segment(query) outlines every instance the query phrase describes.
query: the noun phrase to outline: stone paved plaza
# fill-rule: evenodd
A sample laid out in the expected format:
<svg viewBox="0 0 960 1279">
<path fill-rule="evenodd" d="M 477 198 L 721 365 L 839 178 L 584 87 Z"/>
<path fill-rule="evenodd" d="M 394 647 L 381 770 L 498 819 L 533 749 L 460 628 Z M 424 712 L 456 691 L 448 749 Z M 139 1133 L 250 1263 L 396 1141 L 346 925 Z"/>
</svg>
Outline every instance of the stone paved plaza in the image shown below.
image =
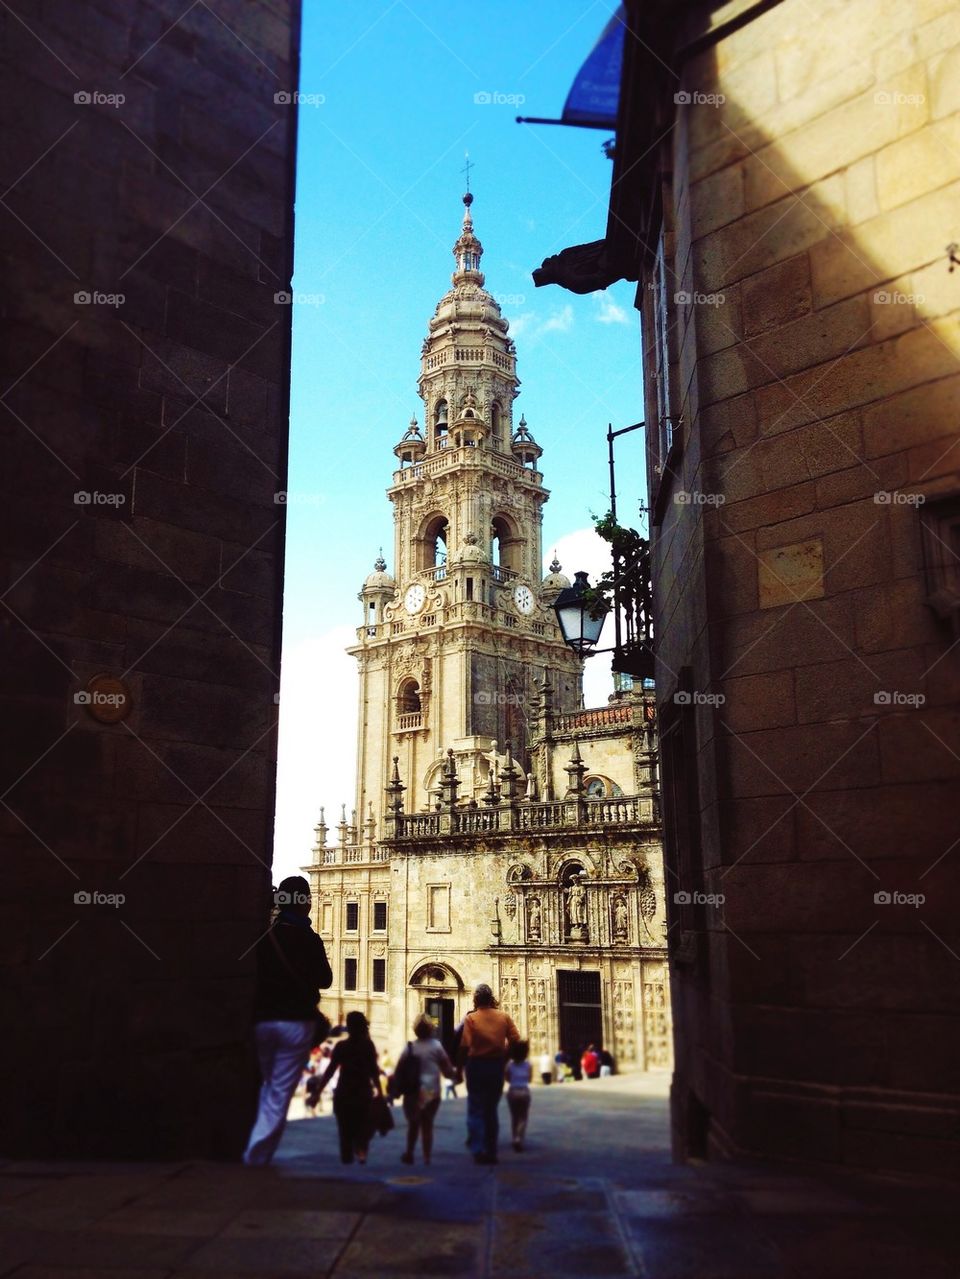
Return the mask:
<svg viewBox="0 0 960 1279">
<path fill-rule="evenodd" d="M 957 1221 L 960 1193 L 889 1180 L 726 1166 L 674 1166 L 667 1152 L 667 1080 L 634 1076 L 539 1088 L 534 1096 L 527 1150 L 518 1155 L 503 1141 L 498 1168 L 475 1167 L 464 1148 L 464 1100 L 443 1103 L 432 1167 L 402 1165 L 400 1132 L 374 1142 L 368 1167 L 340 1167 L 331 1117 L 291 1122 L 274 1167 L 265 1171 L 210 1163 L 130 1164 L 5 1163 L 0 1169 L 0 1275 L 26 1279 L 158 1279 L 204 1275 L 224 1279 L 284 1279 L 295 1276 L 409 1279 L 431 1275 L 503 1276 L 507 1279 L 622 1279 L 894 1279 L 954 1279 L 958 1271 Z"/>
</svg>

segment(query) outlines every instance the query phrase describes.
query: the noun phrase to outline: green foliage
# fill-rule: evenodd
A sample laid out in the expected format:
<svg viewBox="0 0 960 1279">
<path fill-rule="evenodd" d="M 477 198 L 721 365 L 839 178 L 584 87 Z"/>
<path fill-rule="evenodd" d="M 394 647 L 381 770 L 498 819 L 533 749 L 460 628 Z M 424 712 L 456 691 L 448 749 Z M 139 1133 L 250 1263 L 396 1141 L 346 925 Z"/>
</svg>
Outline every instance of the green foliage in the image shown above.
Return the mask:
<svg viewBox="0 0 960 1279">
<path fill-rule="evenodd" d="M 649 541 L 634 529 L 619 525 L 609 510 L 603 517 L 591 515 L 596 533 L 610 545 L 612 558 L 620 563 L 620 577 L 622 586 L 637 578 L 639 574 L 645 574 L 649 553 Z M 591 596 L 595 598 L 599 613 L 606 607 L 612 607 L 614 602 L 613 596 L 615 573 L 613 568 L 603 573 L 597 584 L 591 587 Z"/>
</svg>

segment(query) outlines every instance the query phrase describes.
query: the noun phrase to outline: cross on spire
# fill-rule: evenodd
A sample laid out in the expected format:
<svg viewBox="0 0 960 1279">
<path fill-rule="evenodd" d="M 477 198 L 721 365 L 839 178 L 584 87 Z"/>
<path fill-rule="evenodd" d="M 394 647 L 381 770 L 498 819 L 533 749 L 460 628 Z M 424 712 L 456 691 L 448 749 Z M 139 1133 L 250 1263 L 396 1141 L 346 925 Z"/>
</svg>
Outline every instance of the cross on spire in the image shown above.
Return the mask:
<svg viewBox="0 0 960 1279">
<path fill-rule="evenodd" d="M 470 191 L 470 171 L 475 165 L 469 160 L 469 152 L 465 152 L 465 165 L 461 172 L 465 174 L 466 180 L 466 189 L 469 194 Z"/>
</svg>

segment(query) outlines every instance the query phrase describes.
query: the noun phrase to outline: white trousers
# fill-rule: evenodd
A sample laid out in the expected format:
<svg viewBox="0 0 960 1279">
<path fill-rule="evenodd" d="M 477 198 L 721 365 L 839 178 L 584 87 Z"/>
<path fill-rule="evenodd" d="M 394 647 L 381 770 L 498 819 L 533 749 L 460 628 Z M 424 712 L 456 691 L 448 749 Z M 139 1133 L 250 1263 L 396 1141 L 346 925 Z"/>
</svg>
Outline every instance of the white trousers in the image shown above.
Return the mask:
<svg viewBox="0 0 960 1279">
<path fill-rule="evenodd" d="M 243 1158 L 245 1164 L 259 1166 L 269 1163 L 278 1147 L 283 1131 L 291 1099 L 309 1058 L 315 1022 L 309 1021 L 270 1021 L 257 1023 L 255 1029 L 259 1062 L 262 1077 L 257 1116 Z"/>
</svg>

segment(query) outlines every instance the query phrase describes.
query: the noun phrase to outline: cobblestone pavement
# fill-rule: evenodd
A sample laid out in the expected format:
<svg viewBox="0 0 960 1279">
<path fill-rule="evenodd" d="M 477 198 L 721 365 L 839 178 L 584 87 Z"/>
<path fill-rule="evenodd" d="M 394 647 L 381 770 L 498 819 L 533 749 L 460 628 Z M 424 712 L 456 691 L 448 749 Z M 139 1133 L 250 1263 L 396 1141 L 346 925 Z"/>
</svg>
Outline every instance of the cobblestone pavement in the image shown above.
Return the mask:
<svg viewBox="0 0 960 1279">
<path fill-rule="evenodd" d="M 957 1224 L 960 1193 L 878 1178 L 804 1174 L 741 1166 L 673 1166 L 666 1150 L 666 1079 L 614 1078 L 535 1090 L 527 1150 L 516 1154 L 504 1140 L 498 1167 L 475 1167 L 464 1147 L 464 1101 L 443 1103 L 432 1167 L 401 1165 L 401 1131 L 375 1141 L 367 1167 L 340 1167 L 331 1117 L 291 1122 L 275 1165 L 267 1171 L 207 1163 L 151 1164 L 0 1164 L 0 1275 L 26 1279 L 282 1279 L 307 1276 L 347 1279 L 502 1276 L 506 1279 L 816 1279 L 953 1279 L 960 1273 Z"/>
</svg>

